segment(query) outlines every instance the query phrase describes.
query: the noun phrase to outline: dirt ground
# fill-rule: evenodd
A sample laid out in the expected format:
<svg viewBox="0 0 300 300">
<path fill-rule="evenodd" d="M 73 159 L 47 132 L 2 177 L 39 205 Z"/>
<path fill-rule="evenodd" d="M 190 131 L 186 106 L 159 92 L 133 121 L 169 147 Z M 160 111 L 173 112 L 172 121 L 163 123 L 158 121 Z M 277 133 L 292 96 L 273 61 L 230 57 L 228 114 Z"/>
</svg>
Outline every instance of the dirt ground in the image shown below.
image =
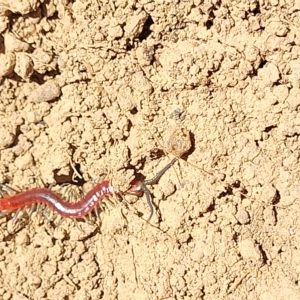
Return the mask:
<svg viewBox="0 0 300 300">
<path fill-rule="evenodd" d="M 4 300 L 43 299 L 81 300 L 110 299 L 249 299 L 300 299 L 300 203 L 299 167 L 300 103 L 300 2 L 296 0 L 224 1 L 213 0 L 175 1 L 28 0 L 20 1 L 0 0 L 0 182 L 19 191 L 45 185 L 59 192 L 71 201 L 78 201 L 82 189 L 86 192 L 106 177 L 117 190 L 125 191 L 137 173 L 150 179 L 186 146 L 189 150 L 161 179 L 157 185 L 149 186 L 156 213 L 148 223 L 149 209 L 145 197 L 128 196 L 92 223 L 78 221 L 78 227 L 70 218 L 60 224 L 60 217 L 51 222 L 36 211 L 28 221 L 25 215 L 14 223 L 12 219 L 14 214 L 0 218 L 0 298 Z"/>
</svg>

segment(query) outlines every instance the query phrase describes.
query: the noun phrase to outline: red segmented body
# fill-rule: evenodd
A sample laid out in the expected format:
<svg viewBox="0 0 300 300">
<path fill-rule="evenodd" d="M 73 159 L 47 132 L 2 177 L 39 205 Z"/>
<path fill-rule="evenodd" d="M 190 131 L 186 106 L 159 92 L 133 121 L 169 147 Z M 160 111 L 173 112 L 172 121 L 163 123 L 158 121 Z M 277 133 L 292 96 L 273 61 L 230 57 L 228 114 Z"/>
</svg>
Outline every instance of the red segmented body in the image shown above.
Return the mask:
<svg viewBox="0 0 300 300">
<path fill-rule="evenodd" d="M 51 209 L 59 214 L 64 217 L 71 218 L 81 218 L 85 216 L 90 213 L 97 204 L 101 204 L 102 200 L 106 197 L 113 195 L 114 191 L 108 180 L 97 184 L 97 185 L 85 195 L 82 199 L 75 203 L 71 203 L 63 199 L 60 195 L 49 189 L 45 188 L 36 188 L 26 191 L 10 196 L 0 199 L 0 211 L 12 211 L 29 206 L 42 203 L 47 205 Z"/>
<path fill-rule="evenodd" d="M 126 195 L 126 194 L 138 196 L 146 195 L 147 202 L 150 208 L 151 212 L 150 216 L 148 220 L 152 217 L 153 211 L 153 206 L 152 206 L 150 193 L 146 185 L 150 185 L 156 183 L 163 174 L 175 163 L 176 159 L 175 158 L 151 179 L 143 181 L 136 178 L 132 181 L 128 190 L 124 192 L 116 192 L 108 181 L 104 181 L 99 183 L 76 203 L 71 203 L 65 200 L 57 193 L 47 188 L 36 188 L 0 199 L 0 214 L 18 210 L 30 206 L 37 204 L 45 204 L 52 210 L 58 213 L 63 217 L 76 219 L 84 217 L 90 213 L 97 205 L 101 205 L 102 201 L 113 194 L 122 195 Z"/>
</svg>

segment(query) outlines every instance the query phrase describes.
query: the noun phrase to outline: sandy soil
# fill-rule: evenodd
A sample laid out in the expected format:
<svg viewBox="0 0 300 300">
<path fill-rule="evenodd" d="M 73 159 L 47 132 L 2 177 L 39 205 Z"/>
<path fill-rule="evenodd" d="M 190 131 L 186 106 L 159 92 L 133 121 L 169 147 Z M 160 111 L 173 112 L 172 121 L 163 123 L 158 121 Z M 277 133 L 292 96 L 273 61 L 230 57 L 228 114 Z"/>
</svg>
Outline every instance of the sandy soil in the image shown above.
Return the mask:
<svg viewBox="0 0 300 300">
<path fill-rule="evenodd" d="M 147 223 L 149 208 L 144 197 L 126 197 L 126 203 L 120 204 L 101 215 L 101 225 L 79 222 L 82 231 L 71 221 L 49 223 L 45 217 L 34 214 L 30 220 L 20 219 L 14 224 L 9 216 L 0 219 L 0 299 L 45 299 L 81 300 L 100 299 L 300 299 L 300 225 L 299 186 L 300 84 L 300 2 L 295 0 L 217 1 L 213 0 L 175 1 L 106 1 L 30 0 L 18 1 L 0 0 L 0 182 L 19 190 L 45 185 L 60 192 L 71 201 L 76 201 L 81 188 L 86 192 L 106 176 L 117 189 L 125 190 L 137 172 L 149 179 L 179 153 L 179 148 L 192 143 L 190 150 L 161 179 L 158 184 L 150 187 L 155 209 L 154 217 Z"/>
</svg>

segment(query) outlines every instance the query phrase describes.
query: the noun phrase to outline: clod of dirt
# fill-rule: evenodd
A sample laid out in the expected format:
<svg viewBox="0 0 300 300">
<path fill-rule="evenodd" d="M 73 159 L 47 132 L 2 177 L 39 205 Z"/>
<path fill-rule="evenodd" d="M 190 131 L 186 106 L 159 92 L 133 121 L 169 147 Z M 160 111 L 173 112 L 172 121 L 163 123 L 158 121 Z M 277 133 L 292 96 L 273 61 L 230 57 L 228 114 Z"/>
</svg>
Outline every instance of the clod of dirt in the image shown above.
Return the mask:
<svg viewBox="0 0 300 300">
<path fill-rule="evenodd" d="M 33 159 L 32 155 L 28 152 L 21 156 L 19 156 L 15 159 L 15 163 L 18 168 L 18 169 L 22 170 L 26 170 L 26 169 L 30 168 L 30 167 L 33 163 Z"/>
<path fill-rule="evenodd" d="M 236 215 L 236 217 L 239 222 L 239 223 L 244 224 L 248 224 L 250 222 L 250 218 L 248 212 L 242 207 L 240 207 L 237 212 Z"/>
<path fill-rule="evenodd" d="M 247 260 L 250 259 L 258 261 L 261 259 L 261 254 L 259 250 L 257 248 L 252 240 L 248 239 L 244 240 L 239 243 L 239 251 L 243 258 Z"/>
<path fill-rule="evenodd" d="M 61 93 L 61 89 L 57 82 L 53 81 L 49 81 L 44 84 L 33 90 L 29 98 L 30 98 L 30 100 L 36 103 L 44 102 L 48 102 L 53 100 L 59 97 Z"/>
<path fill-rule="evenodd" d="M 5 34 L 4 35 L 4 42 L 6 54 L 8 52 L 27 52 L 30 48 L 29 44 L 18 39 L 12 34 L 7 33 Z"/>
<path fill-rule="evenodd" d="M 96 226 L 82 222 L 78 227 L 72 227 L 70 233 L 70 239 L 73 241 L 81 241 L 86 239 L 96 230 Z"/>
<path fill-rule="evenodd" d="M 52 51 L 45 51 L 39 48 L 35 49 L 31 56 L 34 66 L 34 70 L 41 74 L 44 74 L 48 71 L 55 69 L 55 62 L 53 62 L 53 53 L 50 52 Z"/>
<path fill-rule="evenodd" d="M 136 73 L 132 75 L 131 85 L 137 93 L 138 92 L 139 92 L 145 96 L 149 96 L 153 91 L 153 87 L 150 82 L 143 74 L 143 72 L 136 72 Z"/>
<path fill-rule="evenodd" d="M 0 7 L 2 7 L 13 12 L 14 13 L 27 14 L 38 9 L 40 2 L 39 0 L 29 0 L 17 1 L 5 0 L 1 0 L 0 3 Z"/>
<path fill-rule="evenodd" d="M 172 131 L 169 139 L 166 144 L 166 148 L 167 152 L 172 154 L 175 156 L 180 158 L 184 154 L 190 149 L 192 145 L 191 140 L 190 133 L 187 129 L 183 128 L 178 128 Z"/>
<path fill-rule="evenodd" d="M 144 45 L 144 47 L 139 47 L 136 51 L 137 58 L 140 65 L 143 66 L 150 66 L 152 61 L 153 61 L 154 57 L 155 51 L 153 46 L 150 46 Z"/>
<path fill-rule="evenodd" d="M 33 72 L 33 64 L 32 60 L 27 54 L 23 52 L 24 53 L 16 53 L 16 64 L 14 69 L 15 73 L 25 80 L 28 80 L 32 74 Z"/>
<path fill-rule="evenodd" d="M 133 16 L 129 17 L 127 23 L 124 28 L 125 32 L 125 36 L 129 38 L 133 39 L 138 37 L 142 31 L 145 23 L 148 17 L 148 16 L 145 11 L 140 11 L 140 12 Z"/>
<path fill-rule="evenodd" d="M 16 60 L 15 54 L 11 53 L 8 53 L 4 54 L 0 54 L 0 78 L 11 74 L 14 68 Z"/>
<path fill-rule="evenodd" d="M 289 105 L 289 106 L 292 110 L 296 110 L 299 107 L 300 103 L 299 95 L 300 89 L 297 87 L 293 87 L 290 91 L 286 101 Z"/>
<path fill-rule="evenodd" d="M 7 148 L 13 143 L 15 139 L 15 135 L 10 132 L 6 129 L 2 127 L 0 127 L 0 137 L 1 135 L 0 144 L 0 149 L 4 149 Z"/>
</svg>

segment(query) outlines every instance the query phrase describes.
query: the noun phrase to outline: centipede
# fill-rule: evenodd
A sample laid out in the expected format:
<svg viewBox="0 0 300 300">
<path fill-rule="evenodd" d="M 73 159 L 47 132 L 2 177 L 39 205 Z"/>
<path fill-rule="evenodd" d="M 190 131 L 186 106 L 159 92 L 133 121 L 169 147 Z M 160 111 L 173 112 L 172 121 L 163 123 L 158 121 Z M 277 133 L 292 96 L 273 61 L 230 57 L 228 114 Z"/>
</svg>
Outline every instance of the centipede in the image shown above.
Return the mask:
<svg viewBox="0 0 300 300">
<path fill-rule="evenodd" d="M 148 222 L 152 218 L 154 211 L 151 194 L 147 186 L 155 184 L 168 169 L 178 160 L 175 158 L 169 163 L 152 178 L 147 180 L 143 180 L 136 177 L 130 182 L 129 187 L 126 191 L 116 191 L 108 180 L 105 180 L 97 184 L 78 201 L 73 203 L 66 200 L 59 194 L 48 188 L 43 187 L 35 188 L 11 195 L 5 197 L 0 199 L 0 217 L 15 213 L 14 219 L 20 211 L 29 210 L 28 214 L 31 215 L 32 212 L 36 210 L 39 205 L 43 205 L 63 218 L 75 219 L 82 219 L 89 215 L 93 212 L 98 218 L 100 212 L 104 210 L 103 204 L 103 200 L 113 195 L 120 196 L 131 195 L 139 197 L 145 195 L 150 210 L 150 214 L 147 220 Z M 4 184 L 0 185 L 0 189 L 6 188 Z"/>
</svg>

